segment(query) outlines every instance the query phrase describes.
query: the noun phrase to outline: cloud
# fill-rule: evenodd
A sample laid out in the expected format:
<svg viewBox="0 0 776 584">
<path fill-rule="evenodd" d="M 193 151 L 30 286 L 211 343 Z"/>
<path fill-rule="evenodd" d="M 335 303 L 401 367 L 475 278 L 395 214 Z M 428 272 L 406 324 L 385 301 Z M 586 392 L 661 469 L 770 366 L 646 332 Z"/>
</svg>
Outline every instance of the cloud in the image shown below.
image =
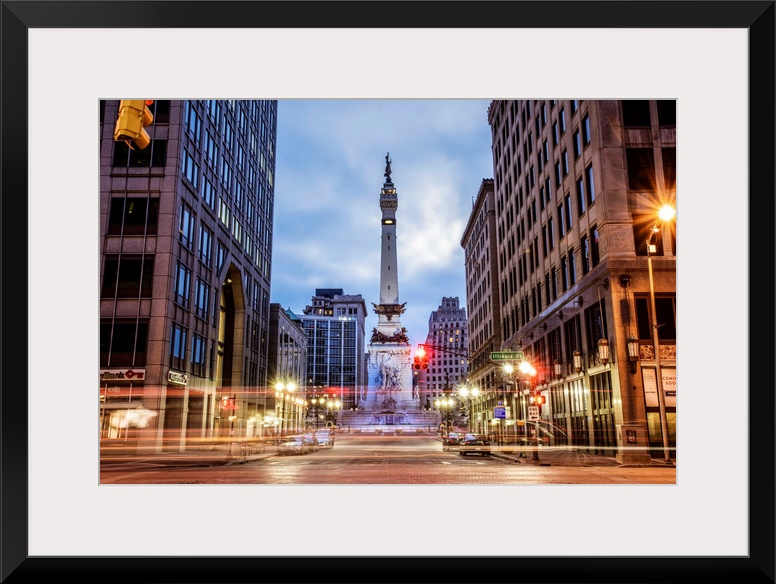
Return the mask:
<svg viewBox="0 0 776 584">
<path fill-rule="evenodd" d="M 278 121 L 271 299 L 300 314 L 318 287 L 342 288 L 346 294 L 362 294 L 370 312 L 367 318 L 368 331 L 376 318 L 371 312 L 371 303 L 379 300 L 381 213 L 378 200 L 383 185 L 386 153 L 391 153 L 392 178 L 398 194 L 397 243 L 400 300 L 408 305 L 402 321 L 414 343 L 425 338 L 430 311 L 437 309 L 443 296 L 459 296 L 460 305 L 465 307 L 464 254 L 459 243 L 482 179 L 491 177 L 490 129 L 487 123 L 487 100 L 280 100 L 278 108 Z"/>
</svg>

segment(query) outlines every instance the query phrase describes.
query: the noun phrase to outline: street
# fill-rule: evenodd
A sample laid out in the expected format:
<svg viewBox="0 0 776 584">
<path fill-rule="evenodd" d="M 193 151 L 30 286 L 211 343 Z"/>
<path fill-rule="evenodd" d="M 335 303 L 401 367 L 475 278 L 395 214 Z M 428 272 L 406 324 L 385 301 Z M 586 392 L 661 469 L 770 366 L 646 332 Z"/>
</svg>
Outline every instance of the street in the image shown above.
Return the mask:
<svg viewBox="0 0 776 584">
<path fill-rule="evenodd" d="M 337 435 L 334 448 L 299 455 L 277 456 L 275 446 L 269 447 L 265 454 L 252 460 L 226 462 L 225 458 L 211 457 L 209 464 L 204 457 L 197 457 L 197 464 L 164 464 L 164 456 L 140 460 L 115 461 L 101 465 L 100 482 L 105 484 L 407 484 L 676 484 L 676 467 L 627 467 L 614 464 L 612 458 L 591 456 L 581 458 L 562 451 L 540 450 L 540 461 L 494 452 L 492 456 L 478 455 L 461 456 L 456 450 L 443 451 L 438 437 L 425 435 L 381 436 L 342 433 Z"/>
</svg>

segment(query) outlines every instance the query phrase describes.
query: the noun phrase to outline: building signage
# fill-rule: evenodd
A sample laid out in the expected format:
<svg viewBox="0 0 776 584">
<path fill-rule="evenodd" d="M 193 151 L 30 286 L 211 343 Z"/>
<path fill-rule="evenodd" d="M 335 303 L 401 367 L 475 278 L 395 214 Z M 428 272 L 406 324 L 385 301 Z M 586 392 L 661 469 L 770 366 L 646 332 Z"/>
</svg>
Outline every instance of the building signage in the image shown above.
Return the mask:
<svg viewBox="0 0 776 584">
<path fill-rule="evenodd" d="M 676 392 L 677 388 L 676 375 L 676 369 L 672 367 L 661 367 L 663 389 L 666 407 L 672 408 L 676 407 Z M 646 405 L 648 407 L 659 407 L 656 378 L 656 369 L 652 368 L 643 368 L 642 372 Z"/>
<path fill-rule="evenodd" d="M 133 369 L 100 369 L 100 382 L 115 381 L 143 381 L 145 378 L 145 369 Z"/>
<path fill-rule="evenodd" d="M 524 353 L 521 351 L 503 351 L 501 352 L 492 352 L 490 355 L 490 359 L 493 361 L 518 360 L 524 360 Z"/>
<path fill-rule="evenodd" d="M 506 408 L 504 407 L 495 407 L 494 410 L 494 416 L 495 418 L 504 419 L 506 418 Z"/>
<path fill-rule="evenodd" d="M 188 381 L 188 374 L 172 371 L 168 371 L 168 383 L 179 385 L 186 385 Z"/>
</svg>

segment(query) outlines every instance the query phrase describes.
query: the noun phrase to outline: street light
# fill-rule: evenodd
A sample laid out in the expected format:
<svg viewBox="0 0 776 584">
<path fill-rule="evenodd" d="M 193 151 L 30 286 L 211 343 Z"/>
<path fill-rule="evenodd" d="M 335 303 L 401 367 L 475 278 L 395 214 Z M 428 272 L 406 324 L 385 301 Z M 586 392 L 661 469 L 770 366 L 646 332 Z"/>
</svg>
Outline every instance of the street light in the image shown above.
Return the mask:
<svg viewBox="0 0 776 584">
<path fill-rule="evenodd" d="M 455 404 L 455 400 L 451 398 L 444 398 L 435 400 L 435 404 L 437 407 L 437 409 L 443 409 L 444 413 L 445 437 L 449 436 L 449 411 Z"/>
<path fill-rule="evenodd" d="M 478 396 L 480 392 L 478 388 L 476 387 L 469 388 L 464 386 L 459 389 L 459 394 L 463 397 L 468 400 L 469 405 L 468 428 L 470 433 L 474 431 L 473 428 L 472 418 L 473 412 L 473 402 L 474 398 Z"/>
<path fill-rule="evenodd" d="M 656 251 L 656 246 L 652 244 L 652 239 L 655 234 L 660 232 L 660 224 L 675 219 L 676 209 L 668 205 L 664 205 L 658 212 L 658 219 L 650 230 L 646 243 L 650 292 L 650 299 L 652 322 L 652 334 L 655 359 L 656 379 L 664 455 L 664 464 L 671 464 L 666 408 L 662 377 L 658 332 L 652 263 L 652 256 Z"/>
<path fill-rule="evenodd" d="M 296 384 L 292 381 L 287 383 L 279 382 L 276 385 L 276 399 L 280 399 L 282 405 L 280 429 L 280 434 L 282 438 L 284 435 L 284 430 L 287 429 L 287 424 L 285 416 L 285 401 L 290 398 L 292 393 L 296 390 Z"/>
<path fill-rule="evenodd" d="M 518 368 L 519 372 L 528 386 L 529 395 L 533 385 L 532 381 L 538 372 L 528 361 L 524 360 L 520 362 Z M 533 460 L 539 460 L 538 445 L 538 421 L 535 421 L 535 437 L 533 445 Z M 504 369 L 510 376 L 514 373 L 517 373 L 511 364 L 505 364 Z M 527 412 L 524 412 L 524 423 L 526 444 L 528 440 L 527 432 L 528 428 L 527 422 L 528 420 Z M 518 389 L 518 382 L 514 381 L 516 389 Z"/>
</svg>

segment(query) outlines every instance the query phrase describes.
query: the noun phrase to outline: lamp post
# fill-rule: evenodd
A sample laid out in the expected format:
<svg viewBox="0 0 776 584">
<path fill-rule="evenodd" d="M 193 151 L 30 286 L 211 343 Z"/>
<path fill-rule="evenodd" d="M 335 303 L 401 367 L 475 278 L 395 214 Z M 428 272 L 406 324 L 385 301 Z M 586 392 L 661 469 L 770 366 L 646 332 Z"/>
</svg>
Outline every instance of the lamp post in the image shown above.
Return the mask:
<svg viewBox="0 0 776 584">
<path fill-rule="evenodd" d="M 505 372 L 513 378 L 513 382 L 517 392 L 519 380 L 513 377 L 519 373 L 528 386 L 529 394 L 532 387 L 532 378 L 537 375 L 537 370 L 527 361 L 524 360 L 520 362 L 517 370 L 510 364 L 506 364 L 504 367 Z M 535 437 L 533 443 L 533 460 L 539 460 L 538 447 L 538 421 L 535 421 Z M 527 431 L 528 430 L 527 419 L 528 416 L 524 416 L 526 444 L 528 440 Z M 534 400 L 531 396 L 531 401 Z"/>
<path fill-rule="evenodd" d="M 341 402 L 338 400 L 331 401 L 327 401 L 326 405 L 327 409 L 327 421 L 329 418 L 333 418 L 332 410 L 338 410 L 341 406 Z"/>
<path fill-rule="evenodd" d="M 281 412 L 280 431 L 281 439 L 284 435 L 284 432 L 287 428 L 287 424 L 285 414 L 285 406 L 286 400 L 290 398 L 293 393 L 296 389 L 296 384 L 293 382 L 284 383 L 279 381 L 276 385 L 276 398 L 281 400 Z"/>
<path fill-rule="evenodd" d="M 467 400 L 469 404 L 469 412 L 467 428 L 470 433 L 473 432 L 473 425 L 472 421 L 473 409 L 473 404 L 474 398 L 478 396 L 480 392 L 478 388 L 475 387 L 471 388 L 464 386 L 459 389 L 459 394 Z"/>
<path fill-rule="evenodd" d="M 449 434 L 449 427 L 448 423 L 449 417 L 449 410 L 455 405 L 455 401 L 451 398 L 441 398 L 443 399 L 438 399 L 434 402 L 438 409 L 443 409 L 444 413 L 444 421 L 445 431 L 444 435 L 446 438 Z"/>
<path fill-rule="evenodd" d="M 671 464 L 665 397 L 663 390 L 663 385 L 659 345 L 658 327 L 656 313 L 656 306 L 652 265 L 652 256 L 657 247 L 651 243 L 654 235 L 660 232 L 660 224 L 673 219 L 677 213 L 673 207 L 665 205 L 658 211 L 658 219 L 650 230 L 646 244 L 647 250 L 648 273 L 649 277 L 652 336 L 655 359 L 655 370 L 661 426 L 664 455 L 664 464 Z"/>
</svg>

